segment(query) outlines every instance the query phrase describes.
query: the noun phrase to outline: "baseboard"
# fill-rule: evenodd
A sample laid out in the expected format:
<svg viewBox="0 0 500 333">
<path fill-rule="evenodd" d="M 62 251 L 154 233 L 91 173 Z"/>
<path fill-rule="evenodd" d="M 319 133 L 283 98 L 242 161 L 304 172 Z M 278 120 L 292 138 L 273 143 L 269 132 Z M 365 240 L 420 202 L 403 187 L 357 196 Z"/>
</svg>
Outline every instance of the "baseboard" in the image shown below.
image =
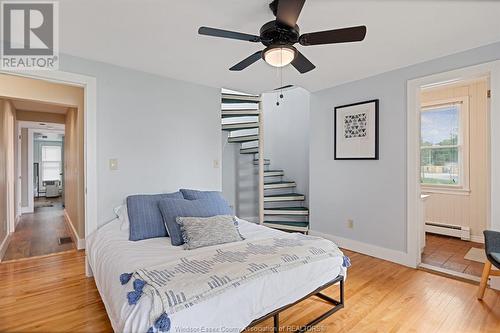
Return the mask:
<svg viewBox="0 0 500 333">
<path fill-rule="evenodd" d="M 471 235 L 471 241 L 474 242 L 479 243 L 483 243 L 484 245 L 484 237 L 483 235 L 477 236 Z"/>
<path fill-rule="evenodd" d="M 340 237 L 320 232 L 314 230 L 310 230 L 309 233 L 310 235 L 317 236 L 327 239 L 331 240 L 336 243 L 339 247 L 356 252 L 371 256 L 396 263 L 406 266 L 410 267 L 415 268 L 415 264 L 411 260 L 406 252 L 399 251 L 385 248 L 379 246 L 361 242 L 354 240 Z"/>
<path fill-rule="evenodd" d="M 15 220 L 14 229 L 16 228 L 21 219 L 21 215 L 20 215 L 16 217 Z"/>
<path fill-rule="evenodd" d="M 1 262 L 4 256 L 9 244 L 12 234 L 13 233 L 9 233 L 3 240 L 0 245 L 0 262 Z"/>
<path fill-rule="evenodd" d="M 31 207 L 21 207 L 21 214 L 29 213 L 33 213 L 33 211 L 29 208 Z"/>
<path fill-rule="evenodd" d="M 65 208 L 64 210 L 65 222 L 68 224 L 71 232 L 71 237 L 73 241 L 76 245 L 78 250 L 86 249 L 85 248 L 85 239 L 83 239 L 79 238 L 75 228 Z"/>
</svg>

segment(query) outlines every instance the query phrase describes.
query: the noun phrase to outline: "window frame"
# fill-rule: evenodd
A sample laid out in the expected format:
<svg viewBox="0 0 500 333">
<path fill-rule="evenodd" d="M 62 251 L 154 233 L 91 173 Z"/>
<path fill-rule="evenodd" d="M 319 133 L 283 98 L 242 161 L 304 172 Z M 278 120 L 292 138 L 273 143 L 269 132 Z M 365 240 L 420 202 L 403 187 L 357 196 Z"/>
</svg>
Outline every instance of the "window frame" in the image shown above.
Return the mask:
<svg viewBox="0 0 500 333">
<path fill-rule="evenodd" d="M 458 160 L 460 173 L 459 176 L 459 185 L 443 184 L 427 184 L 423 183 L 419 180 L 420 185 L 423 192 L 434 193 L 448 193 L 469 195 L 470 191 L 470 186 L 469 182 L 470 178 L 469 133 L 469 96 L 463 96 L 446 99 L 438 100 L 422 103 L 419 114 L 420 130 L 419 135 L 421 143 L 421 114 L 423 113 L 440 107 L 459 104 L 459 123 L 458 144 L 456 145 L 458 148 Z M 421 168 L 421 157 L 418 162 L 419 178 L 422 173 Z M 420 143 L 419 148 L 419 154 L 421 156 L 422 146 Z"/>
<path fill-rule="evenodd" d="M 44 164 L 46 163 L 50 163 L 59 162 L 59 173 L 63 172 L 62 167 L 63 169 L 62 151 L 63 147 L 61 145 L 51 144 L 43 144 L 42 142 L 40 149 L 40 181 L 42 182 L 47 181 L 43 178 L 45 177 L 45 172 Z M 44 161 L 44 148 L 46 147 L 54 147 L 59 148 L 60 152 L 60 160 L 58 161 Z M 59 175 L 58 181 L 62 183 L 62 177 L 63 176 Z M 47 179 L 50 180 L 55 180 L 53 179 Z"/>
</svg>

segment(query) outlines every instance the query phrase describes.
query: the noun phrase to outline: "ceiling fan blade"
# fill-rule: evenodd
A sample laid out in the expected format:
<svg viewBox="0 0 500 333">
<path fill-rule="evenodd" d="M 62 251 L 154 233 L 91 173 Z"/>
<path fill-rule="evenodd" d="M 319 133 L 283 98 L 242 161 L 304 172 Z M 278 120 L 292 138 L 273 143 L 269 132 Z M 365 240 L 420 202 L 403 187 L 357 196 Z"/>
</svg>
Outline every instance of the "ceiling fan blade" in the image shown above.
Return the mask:
<svg viewBox="0 0 500 333">
<path fill-rule="evenodd" d="M 226 38 L 233 39 L 248 41 L 253 42 L 260 42 L 260 37 L 255 35 L 247 34 L 214 28 L 206 27 L 200 27 L 197 32 L 201 35 L 205 35 L 209 36 Z"/>
<path fill-rule="evenodd" d="M 367 31 L 366 26 L 357 26 L 353 27 L 309 33 L 301 35 L 299 39 L 299 43 L 304 46 L 315 45 L 338 43 L 351 42 L 362 41 L 365 37 Z"/>
<path fill-rule="evenodd" d="M 260 59 L 261 59 L 262 55 L 262 51 L 258 51 L 256 52 L 230 68 L 231 71 L 240 71 L 246 68 Z"/>
<path fill-rule="evenodd" d="M 301 74 L 303 74 L 312 70 L 316 67 L 316 66 L 309 61 L 303 54 L 298 51 L 297 50 L 297 55 L 295 58 L 291 63 Z"/>
<path fill-rule="evenodd" d="M 306 0 L 278 0 L 278 3 L 276 17 L 277 21 L 290 27 L 295 27 L 297 21 Z"/>
<path fill-rule="evenodd" d="M 276 90 L 274 91 L 286 89 L 295 86 L 293 85 L 286 85 L 284 86 L 273 89 Z"/>
</svg>

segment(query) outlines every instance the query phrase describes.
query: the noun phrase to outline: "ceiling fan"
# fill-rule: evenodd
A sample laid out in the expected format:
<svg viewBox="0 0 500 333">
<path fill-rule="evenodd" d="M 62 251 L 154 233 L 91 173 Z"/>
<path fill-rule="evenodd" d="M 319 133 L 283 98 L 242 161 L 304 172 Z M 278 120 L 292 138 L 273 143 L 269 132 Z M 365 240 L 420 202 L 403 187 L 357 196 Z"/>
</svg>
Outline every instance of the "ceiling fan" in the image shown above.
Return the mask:
<svg viewBox="0 0 500 333">
<path fill-rule="evenodd" d="M 230 68 L 231 71 L 240 71 L 251 65 L 261 58 L 267 63 L 275 67 L 281 67 L 291 64 L 301 73 L 305 73 L 312 70 L 316 67 L 300 52 L 293 45 L 297 43 L 303 46 L 307 46 L 351 42 L 362 41 L 366 34 L 366 26 L 358 26 L 317 32 L 307 33 L 300 35 L 300 30 L 296 23 L 306 0 L 275 0 L 268 5 L 277 19 L 265 24 L 260 28 L 260 36 L 208 27 L 199 27 L 198 34 L 247 41 L 256 43 L 261 42 L 266 48 L 253 54 Z"/>
</svg>

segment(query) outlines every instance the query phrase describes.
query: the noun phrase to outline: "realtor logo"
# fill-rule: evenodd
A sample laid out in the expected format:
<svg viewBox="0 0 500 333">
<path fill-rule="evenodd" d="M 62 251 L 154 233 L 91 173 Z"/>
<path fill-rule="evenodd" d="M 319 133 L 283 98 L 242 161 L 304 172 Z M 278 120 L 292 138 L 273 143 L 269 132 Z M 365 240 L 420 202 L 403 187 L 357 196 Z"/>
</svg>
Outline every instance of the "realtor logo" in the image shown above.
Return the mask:
<svg viewBox="0 0 500 333">
<path fill-rule="evenodd" d="M 54 1 L 40 1 L 35 2 L 23 1 L 1 1 L 1 41 L 0 68 L 8 70 L 53 70 L 58 69 L 58 3 Z"/>
</svg>

